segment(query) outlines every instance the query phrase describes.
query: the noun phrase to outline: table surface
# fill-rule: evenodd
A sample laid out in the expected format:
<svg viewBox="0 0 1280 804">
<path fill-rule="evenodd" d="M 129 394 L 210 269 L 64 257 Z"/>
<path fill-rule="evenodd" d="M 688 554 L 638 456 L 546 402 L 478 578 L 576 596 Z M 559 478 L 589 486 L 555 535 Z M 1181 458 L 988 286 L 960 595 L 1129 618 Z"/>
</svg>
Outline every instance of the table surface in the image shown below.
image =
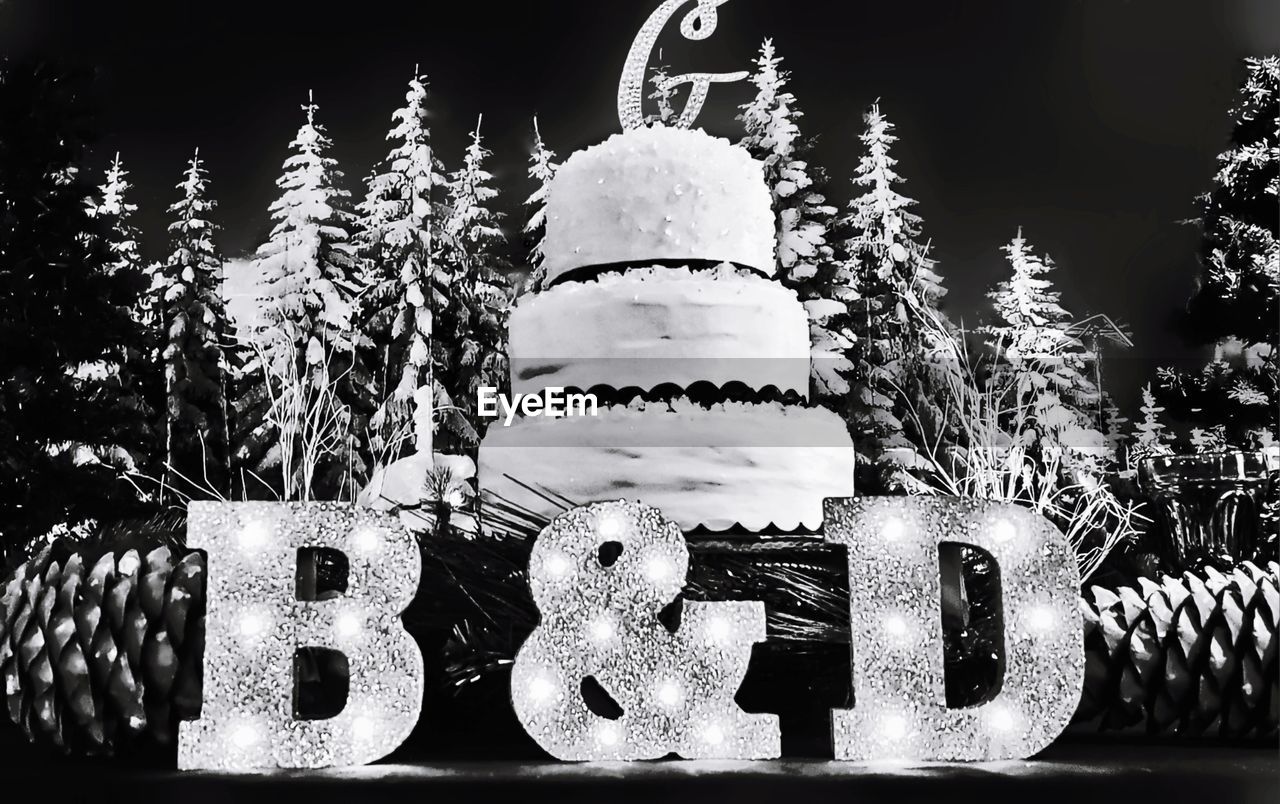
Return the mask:
<svg viewBox="0 0 1280 804">
<path fill-rule="evenodd" d="M 578 763 L 490 761 L 372 765 L 354 769 L 233 775 L 121 767 L 107 762 L 67 763 L 23 760 L 26 751 L 0 753 L 0 800 L 15 801 L 17 791 L 38 792 L 59 802 L 231 802 L 316 803 L 413 802 L 423 804 L 454 801 L 518 803 L 547 800 L 558 804 L 618 802 L 770 802 L 777 804 L 980 801 L 1043 804 L 1047 802 L 1160 804 L 1280 801 L 1280 757 L 1275 746 L 1241 747 L 1060 742 L 1033 760 L 982 764 L 893 766 L 798 760 L 763 762 L 670 761 L 627 763 Z"/>
</svg>

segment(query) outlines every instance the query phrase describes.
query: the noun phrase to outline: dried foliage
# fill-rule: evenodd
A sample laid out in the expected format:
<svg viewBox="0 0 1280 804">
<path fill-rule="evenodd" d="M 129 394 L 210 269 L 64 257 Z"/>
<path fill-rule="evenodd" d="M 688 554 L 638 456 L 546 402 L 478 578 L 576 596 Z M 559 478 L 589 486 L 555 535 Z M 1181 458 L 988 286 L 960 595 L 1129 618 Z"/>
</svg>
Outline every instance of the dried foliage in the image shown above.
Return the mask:
<svg viewBox="0 0 1280 804">
<path fill-rule="evenodd" d="M 1052 371 L 1052 353 L 1020 361 L 1015 370 L 973 359 L 961 334 L 957 334 L 932 310 L 920 306 L 913 309 L 931 351 L 922 365 L 924 397 L 898 389 L 906 404 L 909 429 L 916 433 L 919 458 L 907 487 L 911 492 L 1014 502 L 1042 514 L 1062 528 L 1076 550 L 1082 579 L 1090 578 L 1114 547 L 1137 536 L 1137 525 L 1145 519 L 1134 502 L 1121 500 L 1107 480 L 1108 456 L 1102 435 L 1086 428 L 1059 405 L 1044 376 Z"/>
</svg>

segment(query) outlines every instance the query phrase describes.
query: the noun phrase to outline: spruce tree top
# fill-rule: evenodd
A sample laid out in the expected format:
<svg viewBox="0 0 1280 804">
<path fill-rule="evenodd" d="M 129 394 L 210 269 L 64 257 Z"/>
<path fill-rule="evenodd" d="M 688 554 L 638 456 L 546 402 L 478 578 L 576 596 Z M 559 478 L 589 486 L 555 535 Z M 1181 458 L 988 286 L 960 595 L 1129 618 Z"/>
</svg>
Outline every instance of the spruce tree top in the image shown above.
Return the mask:
<svg viewBox="0 0 1280 804">
<path fill-rule="evenodd" d="M 786 162 L 795 152 L 800 134 L 796 120 L 803 117 L 793 93 L 786 89 L 790 75 L 781 69 L 782 58 L 777 55 L 772 39 L 765 39 L 762 45 L 750 80 L 757 90 L 752 101 L 742 107 L 738 119 L 743 123 L 746 133 L 741 145 L 764 162 L 767 182 L 774 187 Z M 778 195 L 789 195 L 785 191 Z"/>
<path fill-rule="evenodd" d="M 865 127 L 860 139 L 864 150 L 852 182 L 863 192 L 849 203 L 850 211 L 841 223 L 853 231 L 853 236 L 846 244 L 846 249 L 863 263 L 861 274 L 864 280 L 873 276 L 881 282 L 895 286 L 899 294 L 912 293 L 918 303 L 934 306 L 946 292 L 939 276 L 932 270 L 936 262 L 927 257 L 927 245 L 918 241 L 922 231 L 922 218 L 911 210 L 916 201 L 898 193 L 895 187 L 906 180 L 894 170 L 899 161 L 890 154 L 891 146 L 899 140 L 877 102 L 870 107 L 864 116 Z"/>
<path fill-rule="evenodd" d="M 109 267 L 112 271 L 138 268 L 141 264 L 138 248 L 138 233 L 129 220 L 138 207 L 126 199 L 133 185 L 127 179 L 129 172 L 125 170 L 117 151 L 99 190 L 100 200 L 90 206 L 90 214 L 104 219 L 109 229 L 109 244 L 115 258 Z"/>
<path fill-rule="evenodd" d="M 1059 395 L 1061 402 L 1075 413 L 1081 422 L 1095 422 L 1096 416 L 1087 409 L 1098 402 L 1098 391 L 1086 374 L 1089 361 L 1097 359 L 1071 330 L 1071 314 L 1060 304 L 1060 296 L 1048 276 L 1055 266 L 1051 258 L 1036 256 L 1019 229 L 1014 239 L 1003 249 L 1012 269 L 1012 276 L 987 295 L 992 299 L 996 314 L 993 323 L 982 327 L 990 345 L 1006 365 L 1012 367 L 1037 388 L 1047 388 Z"/>
<path fill-rule="evenodd" d="M 381 166 L 382 170 L 369 179 L 366 196 L 357 209 L 361 219 L 362 238 L 372 241 L 382 241 L 394 248 L 406 246 L 417 236 L 426 235 L 422 223 L 433 216 L 432 199 L 435 190 L 448 184 L 443 169 L 431 146 L 426 107 L 428 88 L 426 78 L 415 74 L 409 83 L 404 105 L 392 114 L 393 125 L 385 138 L 395 143 Z"/>
<path fill-rule="evenodd" d="M 446 224 L 446 234 L 460 244 L 466 259 L 472 259 L 481 252 L 493 260 L 501 260 L 491 251 L 505 241 L 499 222 L 499 214 L 487 205 L 498 196 L 498 191 L 491 186 L 493 176 L 483 165 L 492 152 L 483 145 L 481 134 L 482 117 L 478 122 L 465 153 L 463 167 L 451 176 L 451 193 L 452 209 Z M 488 266 L 496 268 L 496 263 L 491 261 Z"/>
<path fill-rule="evenodd" d="M 269 208 L 275 225 L 268 241 L 258 250 L 256 263 L 262 277 L 259 287 L 265 323 L 285 330 L 292 340 L 305 349 L 307 362 L 315 366 L 323 361 L 325 347 L 347 350 L 351 348 L 353 277 L 355 266 L 352 244 L 348 243 L 348 228 L 353 220 L 346 206 L 349 194 L 338 185 L 342 177 L 335 160 L 327 155 L 331 142 L 316 119 L 317 106 L 310 101 L 303 109 L 307 117 L 291 144 L 292 154 L 284 161 L 284 173 L 277 183 L 283 193 Z"/>
<path fill-rule="evenodd" d="M 197 148 L 188 164 L 183 180 L 176 188 L 181 192 L 181 196 L 168 210 L 175 220 L 167 228 L 173 240 L 174 252 L 170 258 L 170 264 L 216 266 L 221 272 L 221 260 L 212 239 L 217 229 L 210 219 L 217 203 L 208 197 L 206 173 Z"/>
<path fill-rule="evenodd" d="M 1231 336 L 1249 344 L 1275 344 L 1280 337 L 1280 308 L 1277 304 L 1277 286 L 1280 282 L 1280 118 L 1280 56 L 1247 60 L 1248 76 L 1231 113 L 1234 124 L 1231 148 L 1219 156 L 1212 189 L 1197 199 L 1205 238 L 1201 254 L 1202 272 L 1199 289 L 1189 308 L 1193 337 L 1207 344 Z"/>
<path fill-rule="evenodd" d="M 534 143 L 530 153 L 528 176 L 537 186 L 524 203 L 530 214 L 523 231 L 526 237 L 528 246 L 528 258 L 533 270 L 527 287 L 534 291 L 540 290 L 545 276 L 543 264 L 544 257 L 543 242 L 546 214 L 545 206 L 556 171 L 555 152 L 548 148 L 542 139 L 536 115 L 533 120 Z"/>
</svg>

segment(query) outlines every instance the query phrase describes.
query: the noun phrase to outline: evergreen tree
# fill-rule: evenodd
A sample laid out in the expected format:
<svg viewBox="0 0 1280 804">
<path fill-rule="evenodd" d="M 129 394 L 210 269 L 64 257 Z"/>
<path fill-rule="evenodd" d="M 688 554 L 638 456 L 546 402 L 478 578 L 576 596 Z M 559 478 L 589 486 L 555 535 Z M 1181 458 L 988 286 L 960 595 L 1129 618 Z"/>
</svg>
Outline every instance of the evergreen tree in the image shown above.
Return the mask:
<svg viewBox="0 0 1280 804">
<path fill-rule="evenodd" d="M 794 95 L 787 88 L 790 75 L 781 69 L 782 58 L 778 56 L 771 40 L 764 40 L 751 79 L 757 91 L 752 101 L 742 106 L 738 118 L 746 133 L 740 145 L 763 164 L 766 182 L 771 191 L 777 224 L 778 280 L 798 293 L 809 315 L 811 334 L 811 386 L 816 399 L 835 408 L 850 391 L 847 376 L 853 367 L 846 355 L 853 345 L 849 324 L 848 302 L 854 297 L 853 278 L 835 258 L 827 237 L 836 211 L 819 191 L 826 178 L 821 170 L 810 166 L 804 158 L 813 143 L 802 138 L 797 121 L 803 117 Z"/>
<path fill-rule="evenodd" d="M 95 196 L 87 201 L 88 212 L 100 222 L 112 258 L 106 268 L 110 272 L 123 272 L 144 277 L 145 286 L 131 312 L 142 327 L 143 339 L 139 345 L 121 350 L 116 365 L 109 367 L 104 364 L 99 368 L 115 373 L 126 371 L 132 378 L 132 386 L 149 410 L 162 410 L 165 405 L 163 372 L 160 355 L 162 346 L 161 321 L 162 306 L 160 282 L 155 263 L 144 263 L 139 250 L 139 233 L 132 219 L 138 207 L 129 200 L 133 187 L 117 151 Z M 166 472 L 155 456 L 143 456 L 152 459 L 146 461 L 145 470 L 149 477 Z M 157 440 L 163 440 L 163 426 L 154 422 L 153 433 Z"/>
<path fill-rule="evenodd" d="M 435 364 L 445 367 L 441 381 L 453 405 L 465 414 L 477 436 L 484 432 L 475 410 L 477 390 L 480 386 L 507 388 L 506 320 L 510 298 L 506 280 L 505 237 L 500 227 L 500 215 L 491 205 L 498 193 L 491 185 L 493 177 L 483 165 L 492 152 L 485 148 L 480 133 L 480 120 L 474 130 L 461 168 L 450 176 L 448 215 L 443 226 L 443 253 L 441 259 L 447 281 L 442 291 L 445 297 L 437 300 L 445 326 L 437 344 L 439 353 Z"/>
<path fill-rule="evenodd" d="M 149 447 L 146 407 L 135 388 L 126 354 L 142 347 L 142 330 L 132 314 L 144 286 L 141 275 L 131 267 L 113 270 L 116 260 L 105 223 L 91 215 L 88 205 L 93 189 L 80 165 L 93 134 L 93 120 L 85 105 L 87 83 L 82 75 L 62 73 L 49 66 L 30 67 L 0 62 L 0 529 L 6 561 L 13 565 L 41 535 L 83 529 L 94 522 L 122 518 L 138 511 L 141 505 L 132 483 L 122 476 Z"/>
<path fill-rule="evenodd" d="M 365 199 L 358 207 L 360 217 L 358 242 L 366 269 L 365 309 L 362 318 L 373 349 L 369 364 L 375 367 L 379 406 L 371 422 L 381 460 L 389 463 L 414 450 L 430 454 L 433 449 L 433 413 L 434 403 L 432 359 L 433 315 L 431 303 L 434 267 L 433 240 L 440 216 L 438 194 L 448 185 L 443 166 L 432 150 L 426 107 L 428 92 L 426 78 L 415 74 L 405 95 L 405 105 L 392 114 L 393 125 L 386 138 L 394 144 L 377 173 L 369 179 Z"/>
<path fill-rule="evenodd" d="M 292 488 L 308 497 L 351 499 L 368 469 L 368 457 L 360 439 L 371 411 L 372 390 L 358 351 L 358 336 L 353 321 L 360 285 L 353 245 L 348 240 L 354 217 L 348 207 L 349 194 L 338 185 L 343 175 L 328 152 L 332 142 L 316 119 L 317 106 L 312 101 L 302 108 L 307 117 L 292 143 L 278 183 L 282 195 L 269 208 L 275 225 L 267 242 L 258 249 L 253 266 L 259 276 L 261 324 L 253 337 L 262 351 L 247 362 L 244 375 L 246 387 L 237 400 L 237 463 L 261 477 L 279 470 L 284 489 Z M 307 398 L 308 421 L 323 416 L 327 423 L 323 438 L 333 440 L 321 451 L 291 462 L 286 456 L 303 456 L 303 448 L 280 430 L 278 413 Z M 322 416 L 313 406 L 322 403 L 330 406 Z"/>
<path fill-rule="evenodd" d="M 1128 438 L 1125 427 L 1129 424 L 1129 419 L 1123 415 L 1120 409 L 1110 397 L 1106 395 L 1104 410 L 1104 436 L 1110 458 L 1114 463 L 1122 463 L 1123 455 Z"/>
<path fill-rule="evenodd" d="M 981 328 L 998 360 L 997 371 L 1011 372 L 1017 376 L 1021 402 L 1030 395 L 1059 404 L 1079 426 L 1093 427 L 1098 392 L 1089 376 L 1090 362 L 1093 358 L 1085 346 L 1070 330 L 1071 315 L 1060 303 L 1060 296 L 1048 276 L 1054 267 L 1052 259 L 1035 255 L 1020 230 L 1005 250 L 1013 274 L 988 295 L 996 309 L 993 322 Z M 1052 416 L 1064 426 L 1069 421 L 1053 411 Z"/>
<path fill-rule="evenodd" d="M 875 103 L 864 116 L 865 129 L 859 138 L 864 150 L 852 181 L 859 192 L 840 223 L 849 236 L 844 242 L 845 272 L 851 276 L 857 292 L 850 302 L 852 331 L 855 345 L 852 351 L 856 390 L 849 409 L 851 424 L 862 453 L 873 458 L 884 451 L 908 448 L 902 417 L 909 389 L 914 389 L 913 377 L 921 372 L 918 359 L 933 345 L 922 343 L 914 315 L 935 314 L 938 300 L 946 293 L 921 240 L 922 219 L 910 209 L 917 202 L 898 193 L 895 187 L 904 181 L 895 169 L 897 161 L 889 152 L 896 139 L 891 125 Z"/>
<path fill-rule="evenodd" d="M 138 248 L 138 232 L 130 219 L 137 209 L 136 204 L 130 203 L 127 197 L 133 187 L 127 178 L 129 173 L 125 170 L 117 151 L 103 183 L 99 188 L 99 198 L 91 201 L 89 207 L 90 214 L 101 219 L 107 230 L 107 242 L 113 258 L 107 267 L 107 271 L 139 271 L 142 264 Z"/>
<path fill-rule="evenodd" d="M 230 494 L 230 443 L 227 401 L 228 365 L 224 348 L 228 336 L 226 313 L 222 293 L 222 259 L 212 239 L 217 230 L 210 217 L 217 204 L 208 197 L 206 173 L 197 148 L 179 185 L 180 199 L 169 207 L 170 257 L 160 270 L 164 343 L 163 354 L 166 400 L 163 426 L 166 465 L 170 470 L 169 486 L 182 477 L 221 495 Z"/>
<path fill-rule="evenodd" d="M 676 117 L 674 102 L 676 91 L 674 87 L 665 85 L 670 76 L 666 65 L 658 65 L 650 69 L 652 73 L 649 79 L 654 88 L 647 98 L 656 102 L 658 108 L 657 112 L 646 116 L 646 123 L 651 126 L 656 124 L 669 125 L 675 121 Z"/>
<path fill-rule="evenodd" d="M 542 291 L 545 280 L 543 241 L 545 233 L 545 208 L 551 184 L 558 166 L 555 161 L 556 154 L 547 147 L 542 137 L 535 117 L 533 123 L 534 143 L 530 156 L 528 176 L 538 186 L 525 202 L 525 207 L 529 210 L 528 219 L 524 229 L 532 271 L 527 288 L 533 292 Z"/>
<path fill-rule="evenodd" d="M 1161 418 L 1166 409 L 1158 405 L 1149 382 L 1142 390 L 1141 419 L 1135 427 L 1130 449 L 1131 457 L 1135 462 L 1143 458 L 1167 454 L 1171 452 L 1169 445 L 1171 439 Z"/>
<path fill-rule="evenodd" d="M 1231 148 L 1219 156 L 1212 189 L 1197 200 L 1204 237 L 1200 258 L 1202 268 L 1198 291 L 1188 306 L 1186 328 L 1195 341 L 1216 346 L 1212 362 L 1199 372 L 1161 371 L 1159 395 L 1179 418 L 1203 425 L 1226 424 L 1227 440 L 1236 447 L 1255 448 L 1276 441 L 1278 406 L 1280 402 L 1280 363 L 1276 352 L 1280 341 L 1280 305 L 1277 301 L 1280 282 L 1280 57 L 1247 60 L 1248 76 L 1232 111 L 1234 126 Z"/>
<path fill-rule="evenodd" d="M 1190 429 L 1189 436 L 1189 443 L 1194 452 L 1214 452 L 1226 448 L 1225 427 L 1220 424 L 1208 430 L 1198 427 Z"/>
</svg>

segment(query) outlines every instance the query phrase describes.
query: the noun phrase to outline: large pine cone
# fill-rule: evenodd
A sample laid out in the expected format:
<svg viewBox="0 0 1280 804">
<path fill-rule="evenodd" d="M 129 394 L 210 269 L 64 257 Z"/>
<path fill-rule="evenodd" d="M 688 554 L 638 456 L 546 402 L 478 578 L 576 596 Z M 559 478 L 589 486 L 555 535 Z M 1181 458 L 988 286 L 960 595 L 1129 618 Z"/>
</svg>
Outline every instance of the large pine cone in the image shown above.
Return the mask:
<svg viewBox="0 0 1280 804">
<path fill-rule="evenodd" d="M 1105 729 L 1138 728 L 1154 734 L 1169 731 L 1190 736 L 1215 732 L 1225 737 L 1268 737 L 1276 734 L 1280 705 L 1277 628 L 1280 623 L 1280 590 L 1275 561 L 1265 571 L 1245 561 L 1228 575 L 1206 567 L 1202 576 L 1190 573 L 1162 578 L 1159 584 L 1141 578 L 1140 589 L 1126 587 L 1114 592 L 1094 586 L 1080 601 L 1086 629 L 1086 684 L 1076 719 Z"/>
<path fill-rule="evenodd" d="M 177 720 L 194 716 L 200 707 L 200 671 L 203 643 L 203 558 L 195 552 L 175 561 L 168 548 L 160 547 L 141 557 L 137 550 L 105 554 L 87 570 L 84 555 L 76 552 L 59 561 L 55 556 L 68 551 L 55 544 L 18 568 L 0 596 L 0 667 L 8 716 L 34 742 L 50 742 L 72 753 L 102 754 L 151 741 L 164 745 L 173 742 Z"/>
</svg>

